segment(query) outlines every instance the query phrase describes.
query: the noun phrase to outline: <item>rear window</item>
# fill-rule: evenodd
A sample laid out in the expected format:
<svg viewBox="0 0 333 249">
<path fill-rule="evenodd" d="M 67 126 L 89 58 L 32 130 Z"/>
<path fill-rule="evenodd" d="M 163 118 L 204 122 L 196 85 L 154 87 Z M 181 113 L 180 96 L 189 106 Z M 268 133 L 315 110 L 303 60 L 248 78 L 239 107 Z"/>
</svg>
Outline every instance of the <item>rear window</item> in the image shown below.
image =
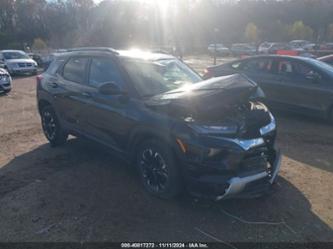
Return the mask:
<svg viewBox="0 0 333 249">
<path fill-rule="evenodd" d="M 79 83 L 83 83 L 85 78 L 85 74 L 87 62 L 88 62 L 88 58 L 82 57 L 74 57 L 76 58 L 72 58 L 68 61 L 64 67 L 63 72 L 63 77 L 68 80 L 74 82 Z"/>
</svg>

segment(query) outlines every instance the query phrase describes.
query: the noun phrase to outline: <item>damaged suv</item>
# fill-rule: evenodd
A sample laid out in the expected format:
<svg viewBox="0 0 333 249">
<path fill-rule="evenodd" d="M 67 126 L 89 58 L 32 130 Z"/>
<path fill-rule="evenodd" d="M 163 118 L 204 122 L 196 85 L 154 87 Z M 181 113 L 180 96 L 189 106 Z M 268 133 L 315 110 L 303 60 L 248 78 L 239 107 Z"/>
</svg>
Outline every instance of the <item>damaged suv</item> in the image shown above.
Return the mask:
<svg viewBox="0 0 333 249">
<path fill-rule="evenodd" d="M 264 94 L 255 83 L 239 74 L 203 81 L 201 77 L 179 60 L 169 55 L 135 51 L 118 51 L 107 48 L 81 48 L 72 50 L 57 57 L 44 74 L 37 76 L 37 90 L 38 106 L 44 132 L 52 146 L 64 144 L 69 134 L 87 137 L 110 147 L 130 161 L 138 169 L 143 185 L 148 192 L 161 198 L 173 198 L 185 188 L 194 195 L 207 197 L 219 200 L 232 197 L 257 197 L 267 192 L 276 179 L 280 165 L 280 155 L 275 146 L 276 124 L 273 116 L 260 101 Z"/>
</svg>

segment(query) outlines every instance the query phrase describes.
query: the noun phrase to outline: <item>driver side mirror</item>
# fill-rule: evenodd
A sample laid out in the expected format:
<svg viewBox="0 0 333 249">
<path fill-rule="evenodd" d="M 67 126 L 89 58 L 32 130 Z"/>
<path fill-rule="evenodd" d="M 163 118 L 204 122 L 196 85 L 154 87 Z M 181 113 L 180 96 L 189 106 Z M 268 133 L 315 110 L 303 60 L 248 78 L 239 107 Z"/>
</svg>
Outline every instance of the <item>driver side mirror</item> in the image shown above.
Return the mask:
<svg viewBox="0 0 333 249">
<path fill-rule="evenodd" d="M 104 95 L 125 95 L 126 93 L 120 89 L 120 87 L 113 82 L 108 82 L 110 83 L 106 83 L 99 87 L 99 93 L 100 93 Z"/>
</svg>

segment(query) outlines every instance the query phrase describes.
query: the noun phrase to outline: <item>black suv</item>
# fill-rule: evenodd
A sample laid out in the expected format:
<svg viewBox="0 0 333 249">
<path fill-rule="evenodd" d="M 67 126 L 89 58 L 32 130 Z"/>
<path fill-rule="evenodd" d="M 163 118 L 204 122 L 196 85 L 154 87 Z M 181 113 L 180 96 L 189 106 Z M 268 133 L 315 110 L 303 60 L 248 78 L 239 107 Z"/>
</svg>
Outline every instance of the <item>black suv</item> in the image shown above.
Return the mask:
<svg viewBox="0 0 333 249">
<path fill-rule="evenodd" d="M 169 55 L 135 51 L 118 51 L 107 48 L 79 48 L 57 56 L 46 72 L 37 77 L 37 88 L 38 106 L 44 132 L 52 146 L 64 144 L 69 134 L 86 137 L 107 145 L 126 158 L 138 168 L 145 189 L 158 197 L 171 198 L 180 193 L 185 187 L 193 194 L 218 200 L 231 197 L 255 197 L 267 192 L 277 176 L 280 165 L 280 154 L 275 147 L 276 125 L 273 116 L 259 100 L 263 97 L 262 91 L 256 84 L 240 75 L 234 75 L 203 81 L 201 77 L 179 60 Z"/>
</svg>

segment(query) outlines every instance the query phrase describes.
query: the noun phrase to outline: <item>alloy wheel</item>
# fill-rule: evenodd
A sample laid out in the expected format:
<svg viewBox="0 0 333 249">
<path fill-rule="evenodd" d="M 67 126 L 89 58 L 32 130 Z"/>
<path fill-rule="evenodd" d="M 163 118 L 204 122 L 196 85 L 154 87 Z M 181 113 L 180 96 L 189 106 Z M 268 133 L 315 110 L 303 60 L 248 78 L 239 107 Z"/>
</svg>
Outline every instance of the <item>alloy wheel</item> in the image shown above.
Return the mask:
<svg viewBox="0 0 333 249">
<path fill-rule="evenodd" d="M 140 166 L 142 173 L 143 180 L 146 186 L 152 191 L 156 193 L 165 191 L 169 181 L 169 177 L 168 170 L 166 162 L 161 154 L 157 151 L 151 148 L 146 148 L 148 149 L 143 150 L 140 156 Z"/>
<path fill-rule="evenodd" d="M 53 140 L 55 138 L 56 134 L 56 123 L 55 119 L 52 114 L 48 111 L 44 111 L 42 118 L 42 123 L 43 129 L 45 134 L 49 140 Z"/>
</svg>

